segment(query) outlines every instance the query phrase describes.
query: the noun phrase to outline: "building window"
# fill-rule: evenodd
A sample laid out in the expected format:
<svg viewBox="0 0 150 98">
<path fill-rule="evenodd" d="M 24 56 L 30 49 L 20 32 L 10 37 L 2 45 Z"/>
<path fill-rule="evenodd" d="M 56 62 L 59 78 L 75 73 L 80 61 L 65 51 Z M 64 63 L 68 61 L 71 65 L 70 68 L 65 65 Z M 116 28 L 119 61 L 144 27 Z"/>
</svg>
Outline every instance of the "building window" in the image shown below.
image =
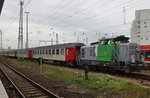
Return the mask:
<svg viewBox="0 0 150 98">
<path fill-rule="evenodd" d="M 57 49 L 56 52 L 57 55 L 59 55 L 59 49 Z"/>
<path fill-rule="evenodd" d="M 137 27 L 140 28 L 140 26 Z"/>
<path fill-rule="evenodd" d="M 139 25 L 141 22 L 138 22 Z"/>
<path fill-rule="evenodd" d="M 148 40 L 148 38 L 145 39 Z"/>
<path fill-rule="evenodd" d="M 144 22 L 145 25 L 147 22 Z"/>
<path fill-rule="evenodd" d="M 140 39 L 143 40 L 143 38 Z"/>
<path fill-rule="evenodd" d="M 147 26 L 144 26 L 145 29 Z"/>
</svg>

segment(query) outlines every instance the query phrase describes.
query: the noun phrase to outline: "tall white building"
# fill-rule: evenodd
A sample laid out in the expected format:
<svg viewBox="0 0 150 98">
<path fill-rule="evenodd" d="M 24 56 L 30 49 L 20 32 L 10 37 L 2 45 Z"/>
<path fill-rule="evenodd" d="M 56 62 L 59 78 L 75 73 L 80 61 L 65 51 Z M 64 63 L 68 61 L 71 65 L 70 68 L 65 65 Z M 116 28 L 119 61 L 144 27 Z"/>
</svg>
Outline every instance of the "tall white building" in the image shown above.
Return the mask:
<svg viewBox="0 0 150 98">
<path fill-rule="evenodd" d="M 144 9 L 142 10 L 137 10 L 135 13 L 135 19 L 132 24 L 131 31 L 131 42 L 138 43 L 140 46 L 141 53 L 142 51 L 145 58 L 145 61 L 150 61 L 150 9 Z"/>
<path fill-rule="evenodd" d="M 150 9 L 146 9 L 142 10 L 137 10 L 135 13 L 135 19 L 132 24 L 131 31 L 131 42 L 135 42 L 139 44 L 140 45 L 150 45 Z"/>
</svg>

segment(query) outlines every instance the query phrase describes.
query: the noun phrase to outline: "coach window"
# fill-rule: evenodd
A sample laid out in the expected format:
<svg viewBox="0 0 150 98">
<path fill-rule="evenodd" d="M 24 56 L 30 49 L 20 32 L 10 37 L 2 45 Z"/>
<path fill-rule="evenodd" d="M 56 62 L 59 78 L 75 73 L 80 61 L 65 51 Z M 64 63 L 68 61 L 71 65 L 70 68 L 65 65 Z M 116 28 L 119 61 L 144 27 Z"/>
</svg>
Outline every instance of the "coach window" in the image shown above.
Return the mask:
<svg viewBox="0 0 150 98">
<path fill-rule="evenodd" d="M 46 52 L 45 54 L 47 54 L 47 49 Z"/>
<path fill-rule="evenodd" d="M 69 49 L 66 50 L 66 55 L 69 55 Z"/>
<path fill-rule="evenodd" d="M 49 50 L 49 55 L 51 55 L 51 50 Z"/>
<path fill-rule="evenodd" d="M 56 49 L 56 54 L 59 55 L 59 49 Z"/>
<path fill-rule="evenodd" d="M 61 55 L 64 55 L 64 49 L 61 49 Z"/>
<path fill-rule="evenodd" d="M 49 54 L 52 54 L 52 50 L 49 50 Z"/>
<path fill-rule="evenodd" d="M 52 52 L 53 56 L 55 53 L 55 49 L 53 49 Z"/>
</svg>

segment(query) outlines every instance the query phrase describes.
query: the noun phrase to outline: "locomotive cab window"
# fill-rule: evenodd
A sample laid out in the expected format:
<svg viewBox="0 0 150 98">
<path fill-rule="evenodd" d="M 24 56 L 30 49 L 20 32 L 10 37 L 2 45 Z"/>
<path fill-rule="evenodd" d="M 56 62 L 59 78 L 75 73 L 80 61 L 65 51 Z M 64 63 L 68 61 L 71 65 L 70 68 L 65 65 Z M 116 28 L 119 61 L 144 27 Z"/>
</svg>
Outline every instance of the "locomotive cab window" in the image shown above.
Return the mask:
<svg viewBox="0 0 150 98">
<path fill-rule="evenodd" d="M 92 56 L 92 50 L 90 50 L 90 56 Z"/>
<path fill-rule="evenodd" d="M 81 53 L 83 59 L 85 56 L 85 50 L 84 49 L 80 50 L 82 51 L 82 55 Z"/>
</svg>

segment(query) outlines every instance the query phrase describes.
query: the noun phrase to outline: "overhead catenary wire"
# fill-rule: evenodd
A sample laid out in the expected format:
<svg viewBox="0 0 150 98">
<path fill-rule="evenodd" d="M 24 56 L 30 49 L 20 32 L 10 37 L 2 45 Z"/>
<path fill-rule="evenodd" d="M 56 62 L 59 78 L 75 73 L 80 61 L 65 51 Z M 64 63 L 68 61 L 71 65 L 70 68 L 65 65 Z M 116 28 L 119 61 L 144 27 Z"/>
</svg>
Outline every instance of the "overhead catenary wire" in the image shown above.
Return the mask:
<svg viewBox="0 0 150 98">
<path fill-rule="evenodd" d="M 16 21 L 19 16 L 19 12 L 16 16 L 15 18 L 14 16 L 14 18 L 7 27 L 5 31 L 6 32 L 7 32 L 11 25 Z M 32 0 L 29 0 L 25 6 L 23 7 L 26 8 Z M 19 7 L 19 5 L 16 10 L 15 9 L 14 13 L 17 12 L 17 11 Z"/>
<path fill-rule="evenodd" d="M 56 6 L 50 10 L 47 14 L 52 13 L 56 10 L 57 7 L 60 7 L 58 6 L 64 2 L 64 0 L 62 0 L 57 4 L 56 5 Z M 43 21 L 47 19 L 49 16 L 49 15 L 41 17 L 39 20 L 36 21 L 40 21 L 39 25 L 41 25 Z M 36 28 L 38 26 L 37 24 Z M 47 16 L 48 16 L 48 17 L 47 18 Z"/>
<path fill-rule="evenodd" d="M 66 22 L 62 22 L 69 25 L 72 25 L 80 23 L 83 21 L 85 21 L 89 19 L 90 18 L 95 17 L 101 15 L 101 14 L 97 15 L 94 15 L 94 16 L 83 19 L 82 20 L 75 23 L 70 24 Z M 112 9 L 106 10 L 100 13 L 102 13 L 107 12 L 118 7 L 118 4 L 117 6 L 110 8 Z M 63 21 L 71 20 L 69 19 L 76 18 L 75 16 L 74 18 L 72 14 L 72 17 L 66 19 L 68 20 L 63 19 L 65 20 Z M 121 5 L 125 4 L 130 2 L 130 0 L 122 4 Z M 135 0 L 131 0 L 133 1 Z M 79 19 L 78 17 L 77 19 Z M 119 7 L 120 7 L 120 6 L 119 5 Z M 86 10 L 87 10 L 87 9 L 86 8 Z M 56 20 L 55 19 L 55 21 L 56 21 Z"/>
<path fill-rule="evenodd" d="M 49 16 L 48 14 L 48 18 L 50 18 L 55 15 L 55 14 L 61 10 L 66 7 L 74 1 L 75 0 L 71 0 L 71 1 L 67 3 L 61 7 L 57 10 L 53 11 Z M 41 23 L 40 24 L 40 25 L 44 23 L 45 22 Z M 62 2 L 58 3 L 61 4 L 61 3 Z M 61 0 L 63 1 L 65 0 Z M 48 20 L 48 22 L 49 22 L 49 21 Z M 46 23 L 47 23 L 47 22 L 46 21 Z"/>
<path fill-rule="evenodd" d="M 99 15 L 95 15 L 91 17 L 90 17 L 75 23 L 70 24 L 68 23 L 67 22 L 65 23 L 69 25 L 68 26 L 72 25 L 76 26 L 75 25 L 90 19 L 93 17 L 99 16 Z M 115 14 L 121 11 L 123 10 L 121 9 L 119 10 L 114 13 L 113 12 L 106 14 L 109 15 Z M 125 9 L 130 9 L 134 7 L 135 5 L 136 7 L 136 4 L 134 4 L 134 6 L 128 7 Z M 141 5 L 147 3 L 147 1 L 139 4 L 138 5 Z M 102 17 L 101 15 L 101 18 L 105 17 L 104 16 Z M 149 2 L 149 1 L 148 0 L 148 2 Z M 84 24 L 85 24 L 85 23 L 84 22 Z M 78 24 L 78 26 L 79 26 L 79 25 Z M 81 26 L 81 25 L 80 24 L 80 26 Z M 99 17 L 99 18 L 100 18 L 100 17 Z"/>
<path fill-rule="evenodd" d="M 107 12 L 113 9 L 116 9 L 118 6 L 114 6 L 116 7 L 113 7 L 109 10 L 104 11 L 100 14 L 100 13 L 97 15 L 98 14 L 90 16 L 86 18 L 80 20 L 80 21 L 70 24 L 68 23 L 68 25 L 72 25 L 81 23 L 94 17 L 96 17 L 102 14 L 102 13 Z M 121 7 L 122 9 L 122 6 L 130 2 L 130 0 L 126 2 L 121 4 L 122 5 L 118 7 Z M 113 12 L 110 13 L 114 14 Z M 71 17 L 72 18 L 67 18 L 69 19 L 73 18 Z M 68 22 L 65 22 L 65 24 L 66 23 Z M 133 1 L 135 0 L 131 0 Z M 132 2 L 134 3 L 136 2 Z M 121 9 L 120 11 L 122 11 Z M 117 12 L 119 12 L 118 10 Z M 108 14 L 110 15 L 112 14 Z M 63 20 L 65 21 L 67 20 Z M 145 2 L 144 1 L 144 3 L 145 3 Z M 140 4 L 141 4 L 141 3 L 140 2 Z M 143 3 L 142 2 L 142 4 L 143 4 Z M 134 5 L 135 5 L 136 4 L 134 4 Z M 132 5 L 132 7 L 133 7 L 133 6 Z M 115 11 L 115 13 L 116 13 L 116 12 Z M 103 17 L 102 16 L 102 18 L 103 18 Z M 78 19 L 78 18 L 77 17 L 77 19 Z"/>
<path fill-rule="evenodd" d="M 58 9 L 58 10 L 51 14 L 49 17 L 50 18 L 56 14 L 56 12 L 58 12 L 69 5 L 70 4 L 75 0 L 72 0 L 66 4 Z M 49 22 L 49 21 L 48 20 L 48 22 Z"/>
<path fill-rule="evenodd" d="M 101 7 L 105 6 L 104 5 L 109 3 L 111 1 L 107 1 L 107 2 L 100 3 L 100 5 L 96 3 L 98 2 L 96 2 L 93 4 L 83 9 L 81 9 L 83 10 L 78 12 L 75 14 L 80 13 L 79 15 L 82 15 L 82 13 L 86 13 L 82 11 L 85 10 L 85 11 L 92 7 L 97 7 L 95 5 L 95 4 Z M 56 21 L 60 20 L 62 18 L 57 17 L 57 18 L 55 16 L 55 19 L 57 19 Z M 64 16 L 66 14 L 62 13 L 61 12 L 61 16 Z M 68 18 L 68 17 L 65 18 L 63 20 L 66 21 Z M 69 17 L 70 18 L 74 17 L 73 16 L 74 15 L 69 15 L 72 17 Z M 78 15 L 77 15 L 73 18 L 78 17 Z M 113 1 L 115 0 L 110 0 Z M 64 21 L 60 21 L 62 22 Z M 64 24 L 65 23 L 66 23 L 65 21 Z M 79 6 L 79 5 L 78 4 L 78 6 Z M 94 5 L 95 6 L 93 6 L 93 5 Z"/>
<path fill-rule="evenodd" d="M 70 9 L 65 11 L 62 13 L 61 14 L 61 15 L 65 15 L 65 13 L 70 11 L 74 10 L 80 6 L 87 3 L 87 1 L 88 1 L 90 0 L 85 0 L 81 2 L 72 8 L 70 8 Z M 59 17 L 60 16 L 53 18 L 55 19 Z"/>
</svg>

